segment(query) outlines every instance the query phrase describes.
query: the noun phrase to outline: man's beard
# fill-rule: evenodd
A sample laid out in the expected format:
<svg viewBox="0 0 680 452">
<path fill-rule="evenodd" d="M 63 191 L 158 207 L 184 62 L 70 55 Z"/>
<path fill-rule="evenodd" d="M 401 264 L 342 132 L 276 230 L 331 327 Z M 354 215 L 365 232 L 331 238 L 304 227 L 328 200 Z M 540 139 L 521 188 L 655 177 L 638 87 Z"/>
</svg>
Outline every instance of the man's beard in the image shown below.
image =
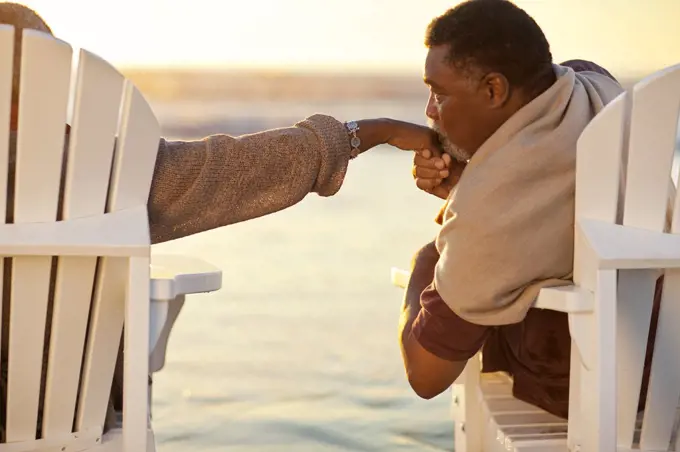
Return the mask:
<svg viewBox="0 0 680 452">
<path fill-rule="evenodd" d="M 441 128 L 437 123 L 430 119 L 429 118 L 428 123 L 429 127 L 434 130 L 437 134 L 439 138 L 440 143 L 444 151 L 455 159 L 460 162 L 466 162 L 470 160 L 471 154 L 459 147 L 455 145 L 449 140 L 447 136 Z"/>
</svg>

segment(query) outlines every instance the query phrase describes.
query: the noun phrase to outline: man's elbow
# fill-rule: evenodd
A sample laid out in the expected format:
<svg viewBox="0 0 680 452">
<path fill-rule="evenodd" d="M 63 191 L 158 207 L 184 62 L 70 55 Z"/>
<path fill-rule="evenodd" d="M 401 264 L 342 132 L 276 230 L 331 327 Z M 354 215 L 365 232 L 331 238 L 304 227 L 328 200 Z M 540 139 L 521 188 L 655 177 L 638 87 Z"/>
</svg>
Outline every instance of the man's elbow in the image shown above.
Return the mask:
<svg viewBox="0 0 680 452">
<path fill-rule="evenodd" d="M 420 398 L 428 400 L 433 398 L 439 395 L 445 391 L 450 385 L 437 384 L 433 382 L 424 380 L 410 375 L 409 374 L 408 379 L 410 385 L 413 390 Z"/>
</svg>

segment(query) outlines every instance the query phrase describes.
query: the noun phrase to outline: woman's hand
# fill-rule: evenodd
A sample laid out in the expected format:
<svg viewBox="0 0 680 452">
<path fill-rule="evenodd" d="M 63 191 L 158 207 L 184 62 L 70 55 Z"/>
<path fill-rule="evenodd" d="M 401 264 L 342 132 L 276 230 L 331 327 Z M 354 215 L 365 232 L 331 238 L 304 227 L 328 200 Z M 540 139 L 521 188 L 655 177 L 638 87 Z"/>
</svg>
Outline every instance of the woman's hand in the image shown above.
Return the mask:
<svg viewBox="0 0 680 452">
<path fill-rule="evenodd" d="M 388 144 L 403 150 L 412 151 L 420 151 L 427 150 L 434 152 L 441 153 L 439 141 L 436 133 L 428 127 L 403 121 L 382 118 L 384 119 L 370 119 L 357 121 L 358 128 L 357 135 L 361 140 L 361 144 L 358 149 L 362 152 L 381 144 Z"/>
<path fill-rule="evenodd" d="M 436 133 L 431 128 L 424 126 L 397 120 L 388 120 L 390 124 L 387 143 L 402 150 L 415 151 L 422 151 L 427 150 L 437 153 L 441 153 L 440 144 Z"/>
</svg>

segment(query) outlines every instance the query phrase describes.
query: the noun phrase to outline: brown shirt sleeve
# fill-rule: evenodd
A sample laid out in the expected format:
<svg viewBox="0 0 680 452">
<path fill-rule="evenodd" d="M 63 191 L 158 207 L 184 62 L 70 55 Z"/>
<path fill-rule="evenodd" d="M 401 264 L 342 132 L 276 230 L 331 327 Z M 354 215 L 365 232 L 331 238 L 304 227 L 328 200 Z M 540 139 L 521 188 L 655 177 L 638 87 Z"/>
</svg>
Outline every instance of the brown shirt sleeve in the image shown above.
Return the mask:
<svg viewBox="0 0 680 452">
<path fill-rule="evenodd" d="M 156 243 L 179 238 L 204 231 L 270 214 L 296 204 L 312 191 L 322 196 L 331 196 L 339 190 L 345 175 L 350 155 L 349 139 L 343 124 L 332 117 L 321 115 L 314 115 L 292 127 L 276 129 L 237 137 L 217 135 L 197 141 L 161 141 L 154 173 L 148 207 L 152 241 Z"/>
<path fill-rule="evenodd" d="M 469 322 L 459 317 L 448 307 L 439 294 L 432 283 L 421 295 L 421 309 L 412 327 L 412 332 L 422 347 L 439 358 L 449 361 L 465 361 L 471 358 L 480 350 L 492 330 L 492 327 L 477 325 Z"/>
</svg>

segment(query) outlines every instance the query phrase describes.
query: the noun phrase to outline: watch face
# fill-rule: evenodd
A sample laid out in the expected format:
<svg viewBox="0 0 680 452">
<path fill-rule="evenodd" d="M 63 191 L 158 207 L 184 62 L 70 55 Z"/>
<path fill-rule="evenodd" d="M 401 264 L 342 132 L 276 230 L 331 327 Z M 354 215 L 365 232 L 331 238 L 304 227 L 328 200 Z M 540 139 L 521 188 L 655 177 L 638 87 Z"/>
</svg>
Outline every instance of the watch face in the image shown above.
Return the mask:
<svg viewBox="0 0 680 452">
<path fill-rule="evenodd" d="M 361 140 L 357 137 L 352 137 L 350 143 L 353 148 L 356 148 L 360 146 L 361 142 Z"/>
<path fill-rule="evenodd" d="M 348 121 L 346 124 L 348 128 L 351 132 L 358 130 L 358 125 L 356 121 L 352 120 L 353 121 Z"/>
</svg>

